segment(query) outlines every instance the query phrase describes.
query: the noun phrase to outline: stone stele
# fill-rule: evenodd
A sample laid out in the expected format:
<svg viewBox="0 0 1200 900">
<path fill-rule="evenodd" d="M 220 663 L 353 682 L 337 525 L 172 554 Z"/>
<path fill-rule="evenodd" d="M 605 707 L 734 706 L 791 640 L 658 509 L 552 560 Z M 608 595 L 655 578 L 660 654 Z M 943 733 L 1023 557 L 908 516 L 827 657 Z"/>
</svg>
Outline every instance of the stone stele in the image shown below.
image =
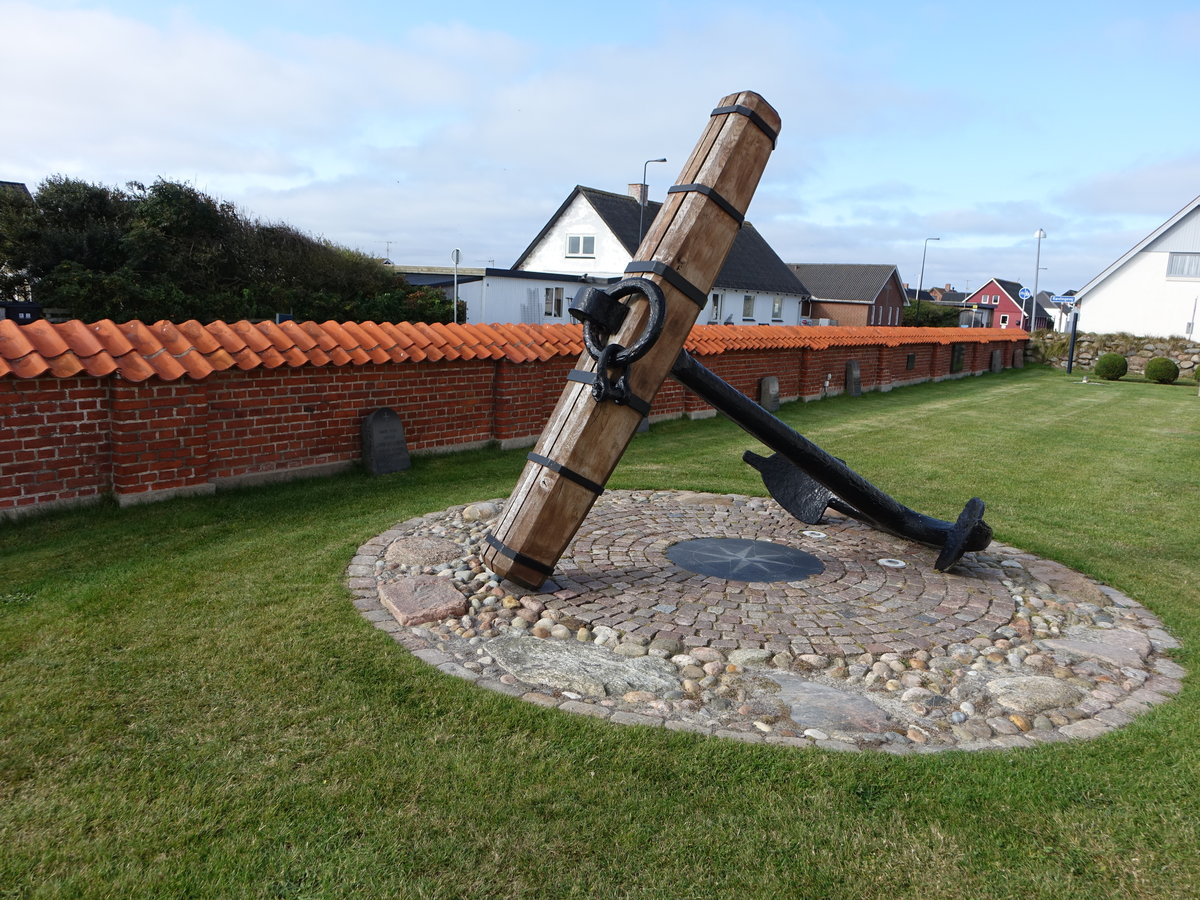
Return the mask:
<svg viewBox="0 0 1200 900">
<path fill-rule="evenodd" d="M 401 626 L 414 626 L 451 617 L 459 617 L 466 613 L 468 606 L 467 598 L 449 583 L 447 578 L 428 575 L 416 575 L 396 582 L 384 584 L 379 587 L 380 600 Z"/>
<path fill-rule="evenodd" d="M 593 697 L 619 696 L 632 691 L 647 691 L 658 694 L 680 688 L 675 666 L 664 660 L 647 656 L 632 658 L 622 657 L 601 646 L 576 642 L 543 640 L 509 632 L 485 642 L 486 650 L 501 667 L 520 680 L 532 684 L 543 684 Z"/>
</svg>

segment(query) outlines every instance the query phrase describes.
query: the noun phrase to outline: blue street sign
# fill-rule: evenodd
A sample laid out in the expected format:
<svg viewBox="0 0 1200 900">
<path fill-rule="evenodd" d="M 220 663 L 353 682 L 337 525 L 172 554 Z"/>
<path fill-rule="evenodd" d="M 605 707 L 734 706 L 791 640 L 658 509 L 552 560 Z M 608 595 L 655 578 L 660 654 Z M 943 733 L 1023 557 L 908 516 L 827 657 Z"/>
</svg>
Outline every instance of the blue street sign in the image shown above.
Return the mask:
<svg viewBox="0 0 1200 900">
<path fill-rule="evenodd" d="M 1027 287 L 1023 287 L 1019 292 L 1019 298 L 1023 300 L 1028 300 L 1034 295 L 1031 289 Z"/>
<path fill-rule="evenodd" d="M 1062 305 L 1063 304 L 1070 304 L 1074 303 L 1075 299 L 1073 296 L 1059 295 L 1055 295 L 1050 298 L 1053 303 Z"/>
</svg>

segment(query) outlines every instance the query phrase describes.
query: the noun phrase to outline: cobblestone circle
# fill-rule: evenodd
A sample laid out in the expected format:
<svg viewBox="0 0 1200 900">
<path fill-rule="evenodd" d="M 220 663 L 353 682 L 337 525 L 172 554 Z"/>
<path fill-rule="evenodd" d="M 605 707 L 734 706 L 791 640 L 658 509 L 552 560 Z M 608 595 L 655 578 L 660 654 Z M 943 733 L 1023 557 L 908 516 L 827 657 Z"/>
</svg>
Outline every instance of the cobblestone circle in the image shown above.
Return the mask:
<svg viewBox="0 0 1200 900">
<path fill-rule="evenodd" d="M 936 550 L 885 534 L 831 512 L 819 526 L 805 526 L 767 499 L 682 492 L 616 491 L 603 494 L 547 583 L 536 593 L 501 580 L 480 562 L 481 543 L 504 504 L 497 499 L 458 507 L 404 521 L 361 547 L 347 569 L 348 583 L 364 616 L 424 661 L 449 674 L 530 702 L 626 724 L 654 725 L 748 741 L 849 751 L 876 750 L 897 754 L 1009 748 L 1096 737 L 1121 726 L 1179 691 L 1185 671 L 1168 656 L 1179 645 L 1157 618 L 1133 599 L 1055 563 L 994 542 L 985 552 L 969 554 L 948 574 L 933 569 Z M 665 556 L 669 546 L 698 536 L 770 541 L 815 555 L 825 571 L 783 584 L 734 581 L 685 571 Z M 538 657 L 537 665 L 522 664 L 529 652 Z"/>
</svg>

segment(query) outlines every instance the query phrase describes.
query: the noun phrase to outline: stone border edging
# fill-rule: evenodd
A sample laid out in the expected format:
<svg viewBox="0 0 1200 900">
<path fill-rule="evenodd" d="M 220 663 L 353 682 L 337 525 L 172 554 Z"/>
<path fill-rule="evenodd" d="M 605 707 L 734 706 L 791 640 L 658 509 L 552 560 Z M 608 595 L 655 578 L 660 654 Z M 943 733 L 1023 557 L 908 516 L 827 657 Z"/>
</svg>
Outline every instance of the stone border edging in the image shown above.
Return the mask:
<svg viewBox="0 0 1200 900">
<path fill-rule="evenodd" d="M 424 662 L 476 685 L 534 703 L 624 724 L 650 725 L 750 742 L 846 751 L 877 750 L 894 754 L 1021 747 L 1102 736 L 1180 691 L 1184 670 L 1164 655 L 1179 644 L 1137 601 L 1053 562 L 998 544 L 967 559 L 963 575 L 934 576 L 931 551 L 834 516 L 809 532 L 766 499 L 635 490 L 607 493 L 569 549 L 554 580 L 537 594 L 500 581 L 479 560 L 477 548 L 502 501 L 457 506 L 402 522 L 361 546 L 345 572 L 361 614 Z M 822 583 L 754 586 L 671 571 L 660 550 L 692 535 L 687 529 L 759 530 L 781 542 L 816 541 L 832 575 Z M 636 528 L 612 527 L 614 511 L 625 510 Z M 893 570 L 877 564 L 899 557 L 908 563 Z"/>
</svg>

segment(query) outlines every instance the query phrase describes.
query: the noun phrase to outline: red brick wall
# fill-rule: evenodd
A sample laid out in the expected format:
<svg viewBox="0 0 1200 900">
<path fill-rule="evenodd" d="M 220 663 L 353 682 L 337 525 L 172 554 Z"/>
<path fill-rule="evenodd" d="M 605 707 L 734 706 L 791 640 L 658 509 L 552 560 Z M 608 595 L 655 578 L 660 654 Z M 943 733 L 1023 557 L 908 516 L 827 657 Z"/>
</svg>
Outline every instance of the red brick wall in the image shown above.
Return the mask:
<svg viewBox="0 0 1200 900">
<path fill-rule="evenodd" d="M 547 361 L 523 364 L 483 360 L 218 371 L 205 380 L 127 382 L 114 378 L 73 377 L 0 380 L 0 517 L 114 494 L 123 503 L 210 491 L 223 483 L 317 473 L 350 465 L 361 457 L 360 422 L 373 409 L 390 406 L 401 418 L 410 450 L 432 452 L 498 442 L 506 446 L 533 443 L 558 399 L 574 358 L 555 357 Z M 846 361 L 858 360 L 864 391 L 941 378 L 950 374 L 951 346 L 916 344 L 898 347 L 854 346 L 813 349 L 731 351 L 697 359 L 735 387 L 757 400 L 761 378 L 777 377 L 781 399 L 813 399 L 845 391 Z M 669 378 L 654 401 L 653 418 L 710 414 L 712 409 Z M 1002 349 L 1006 369 L 1019 343 L 965 344 L 963 375 L 988 371 L 992 349 Z M 905 369 L 909 353 L 915 354 L 915 368 Z"/>
<path fill-rule="evenodd" d="M 6 509 L 16 511 L 88 499 L 111 491 L 111 451 L 108 383 L 85 376 L 68 378 L 0 379 L 0 517 Z"/>
</svg>

